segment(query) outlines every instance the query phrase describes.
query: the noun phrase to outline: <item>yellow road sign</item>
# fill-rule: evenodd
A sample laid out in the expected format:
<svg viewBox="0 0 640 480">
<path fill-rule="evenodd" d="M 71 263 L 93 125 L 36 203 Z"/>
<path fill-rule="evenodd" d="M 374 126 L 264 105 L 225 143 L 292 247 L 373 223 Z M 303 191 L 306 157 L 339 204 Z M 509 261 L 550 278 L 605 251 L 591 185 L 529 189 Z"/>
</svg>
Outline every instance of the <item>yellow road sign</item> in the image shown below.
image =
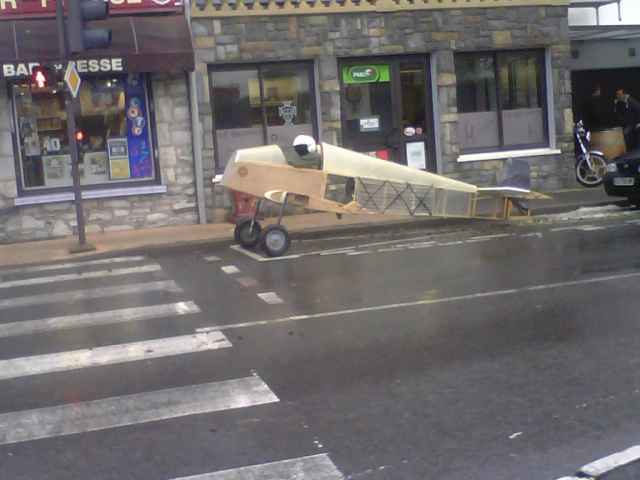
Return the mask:
<svg viewBox="0 0 640 480">
<path fill-rule="evenodd" d="M 76 98 L 80 89 L 81 84 L 82 80 L 77 70 L 74 62 L 70 61 L 67 66 L 65 73 L 64 80 L 73 98 Z"/>
</svg>

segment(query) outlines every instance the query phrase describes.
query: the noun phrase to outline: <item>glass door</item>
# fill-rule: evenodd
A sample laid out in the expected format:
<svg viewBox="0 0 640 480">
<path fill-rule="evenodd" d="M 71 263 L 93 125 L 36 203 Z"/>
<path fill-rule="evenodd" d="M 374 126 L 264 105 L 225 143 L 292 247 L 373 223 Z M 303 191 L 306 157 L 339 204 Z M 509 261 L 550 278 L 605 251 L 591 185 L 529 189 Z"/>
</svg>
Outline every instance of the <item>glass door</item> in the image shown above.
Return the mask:
<svg viewBox="0 0 640 480">
<path fill-rule="evenodd" d="M 270 64 L 229 68 L 212 68 L 209 75 L 211 86 L 211 97 L 214 125 L 214 139 L 216 155 L 216 170 L 222 171 L 234 151 L 238 149 L 271 144 L 290 147 L 295 137 L 300 134 L 315 136 L 316 131 L 314 95 L 311 64 L 307 63 L 295 64 Z"/>
<path fill-rule="evenodd" d="M 436 171 L 435 157 L 430 155 L 429 142 L 429 135 L 433 134 L 430 122 L 427 124 L 427 118 L 431 118 L 426 107 L 431 104 L 427 101 L 428 87 L 426 65 L 424 60 L 419 61 L 399 61 L 398 66 L 398 92 L 400 108 L 399 117 L 400 122 L 399 139 L 394 138 L 396 148 L 400 153 L 403 164 L 419 169 L 432 171 Z"/>
<path fill-rule="evenodd" d="M 433 128 L 430 89 L 430 80 L 425 57 L 403 57 L 379 60 L 352 61 L 341 63 L 343 133 L 344 143 L 346 147 L 372 155 L 384 160 L 388 160 L 420 169 L 436 171 L 433 143 Z"/>
<path fill-rule="evenodd" d="M 344 143 L 346 148 L 368 153 L 384 160 L 395 160 L 396 156 L 389 141 L 395 132 L 397 122 L 394 118 L 393 95 L 391 76 L 392 67 L 390 63 L 376 62 L 359 62 L 342 65 L 342 122 Z"/>
</svg>

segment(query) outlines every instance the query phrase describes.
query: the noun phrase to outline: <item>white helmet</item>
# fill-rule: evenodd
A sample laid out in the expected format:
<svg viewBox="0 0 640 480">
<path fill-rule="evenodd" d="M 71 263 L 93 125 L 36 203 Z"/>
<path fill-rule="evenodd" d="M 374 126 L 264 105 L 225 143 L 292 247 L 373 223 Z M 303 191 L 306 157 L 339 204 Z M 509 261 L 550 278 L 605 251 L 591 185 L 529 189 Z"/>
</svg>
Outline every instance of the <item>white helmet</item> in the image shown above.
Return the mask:
<svg viewBox="0 0 640 480">
<path fill-rule="evenodd" d="M 316 153 L 318 148 L 316 142 L 314 138 L 308 135 L 298 135 L 293 142 L 293 146 L 297 153 L 302 156 L 311 153 Z"/>
</svg>

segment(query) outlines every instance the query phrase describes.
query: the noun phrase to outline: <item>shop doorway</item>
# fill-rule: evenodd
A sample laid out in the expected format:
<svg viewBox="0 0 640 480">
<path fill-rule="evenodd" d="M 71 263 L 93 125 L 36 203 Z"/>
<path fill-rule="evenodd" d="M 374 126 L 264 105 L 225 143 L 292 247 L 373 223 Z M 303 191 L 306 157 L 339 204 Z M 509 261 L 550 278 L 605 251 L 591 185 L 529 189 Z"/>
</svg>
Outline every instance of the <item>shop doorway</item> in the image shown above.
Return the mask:
<svg viewBox="0 0 640 480">
<path fill-rule="evenodd" d="M 238 149 L 273 144 L 290 148 L 296 135 L 305 134 L 317 137 L 315 101 L 313 78 L 313 64 L 308 62 L 211 67 L 209 73 L 214 135 L 216 170 L 222 171 L 234 151 Z"/>
<path fill-rule="evenodd" d="M 596 86 L 600 86 L 602 94 L 608 102 L 610 102 L 611 107 L 606 118 L 600 119 L 600 124 L 605 128 L 610 128 L 618 125 L 618 121 L 615 116 L 614 111 L 614 105 L 615 93 L 618 88 L 624 88 L 626 92 L 636 99 L 640 100 L 640 68 L 622 68 L 618 69 L 589 70 L 577 71 L 571 72 L 574 120 L 586 120 L 587 114 L 588 104 L 593 91 Z"/>
<path fill-rule="evenodd" d="M 429 171 L 436 171 L 431 94 L 431 82 L 427 56 L 410 56 L 406 57 L 388 57 L 340 61 L 342 126 L 344 147 L 367 153 L 382 159 Z"/>
</svg>

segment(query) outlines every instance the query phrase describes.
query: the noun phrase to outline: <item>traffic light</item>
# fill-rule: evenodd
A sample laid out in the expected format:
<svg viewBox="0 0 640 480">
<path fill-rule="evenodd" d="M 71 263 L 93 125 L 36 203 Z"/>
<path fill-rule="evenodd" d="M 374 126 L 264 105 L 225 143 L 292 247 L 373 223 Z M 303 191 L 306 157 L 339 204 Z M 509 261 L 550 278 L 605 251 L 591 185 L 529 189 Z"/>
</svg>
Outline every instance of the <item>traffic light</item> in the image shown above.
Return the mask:
<svg viewBox="0 0 640 480">
<path fill-rule="evenodd" d="M 91 49 L 103 49 L 108 47 L 111 43 L 111 29 L 103 28 L 87 28 L 86 22 L 106 19 L 109 14 L 109 0 L 68 0 L 68 20 L 67 29 L 69 48 L 70 53 L 77 53 Z"/>
<path fill-rule="evenodd" d="M 84 141 L 84 132 L 81 130 L 77 130 L 75 136 L 77 142 L 80 143 Z"/>
<path fill-rule="evenodd" d="M 30 83 L 32 89 L 41 90 L 49 88 L 52 84 L 52 76 L 50 71 L 44 66 L 39 65 L 33 67 L 31 73 L 31 79 Z"/>
</svg>

